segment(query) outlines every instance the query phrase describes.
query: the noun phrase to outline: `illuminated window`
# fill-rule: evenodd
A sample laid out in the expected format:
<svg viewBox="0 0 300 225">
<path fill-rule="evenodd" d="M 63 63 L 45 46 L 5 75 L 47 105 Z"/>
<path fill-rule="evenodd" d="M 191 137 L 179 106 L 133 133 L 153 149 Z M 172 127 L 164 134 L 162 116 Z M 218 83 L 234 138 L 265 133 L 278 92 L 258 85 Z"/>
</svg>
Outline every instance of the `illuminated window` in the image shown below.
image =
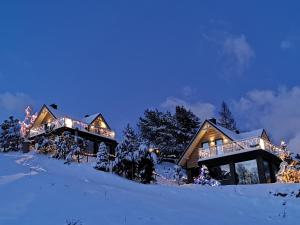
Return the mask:
<svg viewBox="0 0 300 225">
<path fill-rule="evenodd" d="M 66 127 L 71 128 L 73 128 L 73 121 L 71 119 L 67 118 L 66 117 L 65 122 Z"/>
<path fill-rule="evenodd" d="M 101 120 L 100 123 L 101 128 L 107 128 L 107 126 L 105 122 Z"/>
</svg>

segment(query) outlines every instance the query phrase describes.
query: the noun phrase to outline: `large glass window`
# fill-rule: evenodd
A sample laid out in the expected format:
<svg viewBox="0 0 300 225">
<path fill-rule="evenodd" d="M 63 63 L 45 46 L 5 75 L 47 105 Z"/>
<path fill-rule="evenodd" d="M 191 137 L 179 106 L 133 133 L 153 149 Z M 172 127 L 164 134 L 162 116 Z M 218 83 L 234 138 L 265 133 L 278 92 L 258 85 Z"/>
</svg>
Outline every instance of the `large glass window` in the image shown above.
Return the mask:
<svg viewBox="0 0 300 225">
<path fill-rule="evenodd" d="M 259 183 L 259 178 L 258 173 L 257 164 L 256 160 L 249 160 L 251 161 L 246 161 L 237 163 L 235 164 L 235 168 L 238 181 L 238 184 L 255 184 Z"/>
<path fill-rule="evenodd" d="M 213 178 L 219 180 L 219 181 L 223 181 L 230 180 L 231 178 L 230 165 L 228 164 L 224 164 L 226 165 L 217 166 L 212 168 L 211 170 L 211 174 Z"/>
<path fill-rule="evenodd" d="M 270 166 L 268 162 L 268 161 L 263 160 L 265 161 L 263 161 L 264 167 L 265 175 L 267 183 L 271 183 L 271 177 Z"/>
</svg>

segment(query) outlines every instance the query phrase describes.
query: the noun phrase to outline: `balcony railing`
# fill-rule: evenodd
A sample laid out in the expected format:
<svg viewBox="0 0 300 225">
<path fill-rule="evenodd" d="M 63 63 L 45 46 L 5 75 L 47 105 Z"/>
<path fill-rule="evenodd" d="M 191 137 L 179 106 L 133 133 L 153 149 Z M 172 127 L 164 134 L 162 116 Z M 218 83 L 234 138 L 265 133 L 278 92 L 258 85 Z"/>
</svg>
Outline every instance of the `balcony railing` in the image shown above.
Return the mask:
<svg viewBox="0 0 300 225">
<path fill-rule="evenodd" d="M 30 137 L 34 137 L 38 135 L 46 133 L 48 131 L 53 131 L 62 127 L 67 127 L 73 129 L 78 129 L 78 130 L 98 135 L 113 139 L 115 138 L 115 133 L 112 131 L 108 129 L 91 126 L 83 122 L 65 117 L 54 120 L 47 124 L 42 125 L 38 127 L 32 128 L 29 135 Z"/>
<path fill-rule="evenodd" d="M 252 139 L 248 139 L 237 141 L 232 142 L 219 146 L 214 146 L 207 148 L 200 148 L 199 151 L 199 160 L 203 160 L 208 158 L 219 157 L 224 156 L 228 154 L 237 153 L 240 151 L 262 150 L 264 150 L 276 155 L 280 153 L 281 150 L 282 149 L 261 138 L 250 138 Z"/>
</svg>

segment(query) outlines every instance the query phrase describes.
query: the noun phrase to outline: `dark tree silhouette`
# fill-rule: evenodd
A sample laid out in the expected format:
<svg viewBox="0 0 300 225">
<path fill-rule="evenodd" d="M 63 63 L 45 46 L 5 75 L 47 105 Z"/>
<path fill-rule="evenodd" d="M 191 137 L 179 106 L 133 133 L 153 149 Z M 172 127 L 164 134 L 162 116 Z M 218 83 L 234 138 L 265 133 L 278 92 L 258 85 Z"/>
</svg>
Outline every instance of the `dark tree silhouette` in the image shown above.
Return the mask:
<svg viewBox="0 0 300 225">
<path fill-rule="evenodd" d="M 237 130 L 236 123 L 234 118 L 228 106 L 224 100 L 221 105 L 221 109 L 219 113 L 219 117 L 218 124 L 230 130 L 234 130 L 233 131 Z"/>
</svg>

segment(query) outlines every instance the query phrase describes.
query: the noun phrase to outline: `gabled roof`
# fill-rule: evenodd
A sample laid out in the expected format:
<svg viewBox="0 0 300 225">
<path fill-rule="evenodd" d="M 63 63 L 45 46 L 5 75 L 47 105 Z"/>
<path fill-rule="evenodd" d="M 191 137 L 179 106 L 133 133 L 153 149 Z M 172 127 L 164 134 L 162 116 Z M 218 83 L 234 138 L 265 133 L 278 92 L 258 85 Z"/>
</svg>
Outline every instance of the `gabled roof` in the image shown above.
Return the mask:
<svg viewBox="0 0 300 225">
<path fill-rule="evenodd" d="M 95 114 L 94 114 L 90 116 L 88 116 L 82 119 L 81 121 L 83 121 L 83 122 L 88 124 L 89 125 L 93 124 L 99 117 L 104 123 L 108 129 L 112 129 L 110 127 L 101 113 L 97 113 Z"/>
<path fill-rule="evenodd" d="M 264 135 L 266 136 L 269 141 L 269 138 L 265 130 L 263 129 L 259 129 L 247 132 L 238 133 L 223 127 L 210 121 L 211 120 L 205 120 L 190 143 L 187 147 L 178 161 L 178 164 L 182 164 L 182 161 L 187 158 L 187 155 L 191 154 L 193 150 L 191 148 L 194 143 L 201 132 L 205 126 L 205 124 L 209 124 L 210 125 L 219 131 L 232 141 L 236 141 L 253 138 L 260 137 L 261 137 Z"/>
<path fill-rule="evenodd" d="M 82 119 L 83 122 L 89 124 L 93 123 L 101 114 L 99 113 L 95 113 L 97 114 L 94 114 L 90 116 L 88 116 Z"/>
<path fill-rule="evenodd" d="M 107 123 L 101 113 L 97 113 L 90 116 L 88 116 L 82 119 L 78 119 L 74 118 L 69 115 L 58 109 L 55 109 L 52 107 L 44 104 L 38 114 L 37 116 L 38 118 L 45 108 L 55 119 L 56 119 L 64 117 L 68 117 L 72 119 L 80 121 L 89 125 L 93 123 L 96 119 L 100 117 L 109 129 L 110 129 L 109 125 Z"/>
<path fill-rule="evenodd" d="M 33 124 L 32 126 L 33 128 L 36 124 L 38 120 L 38 119 L 42 113 L 44 109 L 48 111 L 53 117 L 55 119 L 59 118 L 54 114 L 56 113 L 54 113 L 50 110 L 50 106 L 49 108 L 48 106 L 44 104 L 37 115 L 36 119 Z"/>
<path fill-rule="evenodd" d="M 51 113 L 56 119 L 58 118 L 67 116 L 67 114 L 62 111 L 58 109 L 55 109 L 50 106 L 44 105 Z"/>
<path fill-rule="evenodd" d="M 261 137 L 263 135 L 264 129 L 259 129 L 247 132 L 238 133 L 231 130 L 225 128 L 219 125 L 217 125 L 208 121 L 213 126 L 219 130 L 224 134 L 229 137 L 233 140 L 236 141 L 240 140 L 253 138 L 257 137 Z"/>
</svg>

